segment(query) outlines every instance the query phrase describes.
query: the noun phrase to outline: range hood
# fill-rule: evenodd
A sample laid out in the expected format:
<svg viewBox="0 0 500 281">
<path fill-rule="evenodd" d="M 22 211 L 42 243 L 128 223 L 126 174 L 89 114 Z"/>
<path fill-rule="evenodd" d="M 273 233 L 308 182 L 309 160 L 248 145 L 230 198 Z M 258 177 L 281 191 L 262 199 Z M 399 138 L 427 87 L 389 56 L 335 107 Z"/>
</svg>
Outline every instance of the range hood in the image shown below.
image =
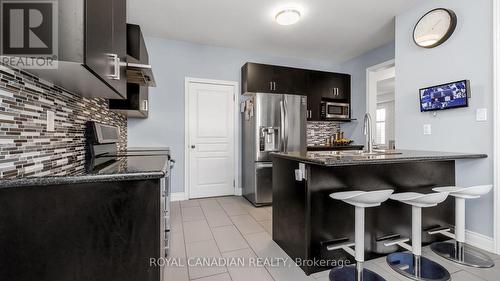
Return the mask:
<svg viewBox="0 0 500 281">
<path fill-rule="evenodd" d="M 155 81 L 151 65 L 149 63 L 149 58 L 144 39 L 139 25 L 131 24 L 127 24 L 127 82 L 137 84 L 148 87 L 156 87 Z"/>
</svg>

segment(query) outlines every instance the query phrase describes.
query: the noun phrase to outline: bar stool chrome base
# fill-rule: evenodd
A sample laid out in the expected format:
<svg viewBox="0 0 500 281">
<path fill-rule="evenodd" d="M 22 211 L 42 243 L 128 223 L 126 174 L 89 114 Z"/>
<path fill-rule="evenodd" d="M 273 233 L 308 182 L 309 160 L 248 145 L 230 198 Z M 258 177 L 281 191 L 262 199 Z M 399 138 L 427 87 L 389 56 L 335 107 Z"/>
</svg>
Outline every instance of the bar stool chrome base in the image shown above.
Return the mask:
<svg viewBox="0 0 500 281">
<path fill-rule="evenodd" d="M 419 258 L 415 256 L 411 253 L 402 253 L 399 252 L 388 255 L 386 259 L 390 267 L 398 273 L 408 278 L 419 281 L 445 281 L 450 280 L 450 274 L 444 267 L 439 264 L 424 257 L 420 256 Z"/>
<path fill-rule="evenodd" d="M 385 281 L 387 280 L 376 273 L 367 269 L 363 269 L 362 279 L 358 279 L 357 271 L 356 266 L 345 266 L 347 267 L 336 268 L 331 270 L 329 276 L 329 281 Z"/>
<path fill-rule="evenodd" d="M 463 243 L 457 242 L 437 242 L 430 245 L 433 252 L 442 257 L 449 260 L 462 265 L 479 268 L 492 268 L 495 264 L 491 258 L 485 254 L 478 251 L 467 245 Z"/>
</svg>

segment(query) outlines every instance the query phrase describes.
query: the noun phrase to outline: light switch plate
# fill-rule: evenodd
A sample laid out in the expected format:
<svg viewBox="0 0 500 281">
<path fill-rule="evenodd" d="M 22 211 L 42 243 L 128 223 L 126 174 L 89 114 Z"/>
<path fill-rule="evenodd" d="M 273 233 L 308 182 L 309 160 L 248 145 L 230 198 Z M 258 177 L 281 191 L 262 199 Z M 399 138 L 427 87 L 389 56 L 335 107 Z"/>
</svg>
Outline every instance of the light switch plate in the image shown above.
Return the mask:
<svg viewBox="0 0 500 281">
<path fill-rule="evenodd" d="M 483 122 L 483 121 L 487 121 L 487 108 L 478 108 L 476 111 L 476 121 Z"/>
<path fill-rule="evenodd" d="M 47 130 L 48 132 L 52 132 L 55 131 L 55 113 L 51 111 L 47 111 Z"/>
<path fill-rule="evenodd" d="M 431 124 L 425 124 L 424 123 L 423 128 L 424 135 L 431 135 L 432 133 L 432 128 Z"/>
</svg>

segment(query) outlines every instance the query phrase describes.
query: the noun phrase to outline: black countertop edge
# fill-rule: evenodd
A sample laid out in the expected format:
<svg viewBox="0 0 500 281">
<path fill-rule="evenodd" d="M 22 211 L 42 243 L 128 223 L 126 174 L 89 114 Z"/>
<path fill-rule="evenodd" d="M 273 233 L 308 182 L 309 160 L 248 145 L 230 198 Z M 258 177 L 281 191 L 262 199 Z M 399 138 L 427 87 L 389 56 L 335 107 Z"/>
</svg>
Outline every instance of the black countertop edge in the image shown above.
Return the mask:
<svg viewBox="0 0 500 281">
<path fill-rule="evenodd" d="M 101 175 L 97 174 L 74 176 L 66 176 L 40 177 L 12 179 L 6 179 L 0 180 L 0 189 L 4 188 L 27 187 L 36 187 L 56 185 L 77 184 L 84 183 L 113 182 L 139 180 L 148 180 L 159 179 L 165 176 L 165 172 L 161 171 L 155 172 L 147 172 L 123 174 L 105 174 Z"/>
<path fill-rule="evenodd" d="M 334 167 L 339 166 L 367 165 L 388 164 L 411 162 L 442 161 L 474 159 L 488 158 L 488 155 L 484 154 L 452 153 L 447 152 L 425 151 L 403 150 L 396 150 L 399 154 L 372 157 L 360 158 L 344 156 L 339 157 L 330 156 L 330 159 L 312 158 L 306 155 L 298 153 L 273 153 L 272 156 L 293 160 L 303 163 L 308 164 Z M 322 153 L 320 152 L 307 152 L 310 153 Z"/>
</svg>

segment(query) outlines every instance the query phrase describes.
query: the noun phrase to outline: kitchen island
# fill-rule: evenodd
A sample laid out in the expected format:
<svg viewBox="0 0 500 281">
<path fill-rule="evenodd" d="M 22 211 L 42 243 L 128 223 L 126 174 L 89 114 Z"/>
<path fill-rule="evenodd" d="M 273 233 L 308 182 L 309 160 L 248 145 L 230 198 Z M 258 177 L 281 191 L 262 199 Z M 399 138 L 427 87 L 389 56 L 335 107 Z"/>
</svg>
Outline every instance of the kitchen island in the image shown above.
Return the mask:
<svg viewBox="0 0 500 281">
<path fill-rule="evenodd" d="M 327 247 L 331 245 L 354 240 L 354 207 L 330 198 L 329 195 L 334 192 L 361 190 L 369 191 L 387 189 L 392 189 L 396 192 L 411 192 L 430 193 L 434 187 L 455 185 L 455 159 L 485 159 L 488 155 L 399 150 L 396 151 L 376 151 L 368 155 L 360 151 L 291 153 L 273 153 L 273 240 L 293 259 L 298 259 L 308 262 L 299 264 L 306 274 L 311 274 L 334 266 L 343 260 L 354 260 L 342 250 L 328 251 Z M 379 207 L 366 209 L 365 230 L 365 247 L 367 260 L 381 256 L 398 250 L 397 246 L 385 247 L 382 243 L 389 238 L 404 237 L 411 237 L 411 208 L 395 201 L 389 200 Z M 427 235 L 427 230 L 442 227 L 452 227 L 454 223 L 454 201 L 449 197 L 444 203 L 432 208 L 424 208 L 422 218 L 423 233 L 422 242 L 426 244 L 445 238 Z M 327 265 L 317 263 L 329 261 Z"/>
</svg>

